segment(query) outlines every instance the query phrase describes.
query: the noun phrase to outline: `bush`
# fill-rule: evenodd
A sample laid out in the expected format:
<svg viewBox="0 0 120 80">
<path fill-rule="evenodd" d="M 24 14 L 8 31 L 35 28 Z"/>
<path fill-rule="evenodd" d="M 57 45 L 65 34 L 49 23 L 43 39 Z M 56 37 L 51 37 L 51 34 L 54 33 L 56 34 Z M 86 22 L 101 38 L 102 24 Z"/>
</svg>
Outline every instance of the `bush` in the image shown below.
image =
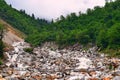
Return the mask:
<svg viewBox="0 0 120 80">
<path fill-rule="evenodd" d="M 2 58 L 3 57 L 3 53 L 4 45 L 2 41 L 0 41 L 0 57 Z"/>
<path fill-rule="evenodd" d="M 0 61 L 0 65 L 2 65 L 3 64 L 1 60 Z"/>
<path fill-rule="evenodd" d="M 29 53 L 33 53 L 33 48 L 24 48 L 24 51 Z"/>
<path fill-rule="evenodd" d="M 115 55 L 116 57 L 120 58 L 120 52 L 116 52 Z"/>
</svg>

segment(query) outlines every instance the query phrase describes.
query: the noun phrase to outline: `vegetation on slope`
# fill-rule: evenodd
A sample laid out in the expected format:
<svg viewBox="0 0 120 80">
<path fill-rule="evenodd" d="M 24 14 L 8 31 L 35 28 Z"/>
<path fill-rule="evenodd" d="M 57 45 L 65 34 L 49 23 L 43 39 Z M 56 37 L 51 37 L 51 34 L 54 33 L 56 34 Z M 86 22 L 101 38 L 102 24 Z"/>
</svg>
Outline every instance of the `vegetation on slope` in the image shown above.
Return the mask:
<svg viewBox="0 0 120 80">
<path fill-rule="evenodd" d="M 6 4 L 4 0 L 1 0 L 0 3 L 1 7 L 0 8 L 0 17 L 16 28 L 20 30 L 29 36 L 26 39 L 26 40 L 34 45 L 39 45 L 44 42 L 49 41 L 54 41 L 59 44 L 62 45 L 69 45 L 73 44 L 78 43 L 85 45 L 89 43 L 97 44 L 101 49 L 110 49 L 119 50 L 120 48 L 120 7 L 120 0 L 116 0 L 115 2 L 105 3 L 107 4 L 103 7 L 96 6 L 94 9 L 88 9 L 86 13 L 84 14 L 80 12 L 79 11 L 79 15 L 77 15 L 74 13 L 72 13 L 68 15 L 65 17 L 61 15 L 60 18 L 58 18 L 56 22 L 47 23 L 49 22 L 43 19 L 35 19 L 34 15 L 32 15 L 32 17 L 26 14 L 24 10 L 22 10 L 18 11 L 12 8 L 10 4 L 10 6 Z"/>
<path fill-rule="evenodd" d="M 42 25 L 47 25 L 48 23 L 46 20 L 37 18 L 36 20 L 33 13 L 31 18 L 31 16 L 26 14 L 24 10 L 21 10 L 19 11 L 15 9 L 13 9 L 11 5 L 7 5 L 5 1 L 4 0 L 0 0 L 0 18 L 7 22 L 16 28 L 28 35 L 32 33 L 38 32 L 38 30 L 39 30 L 44 26 Z"/>
<path fill-rule="evenodd" d="M 24 38 L 27 36 L 22 32 L 12 26 L 6 22 L 4 20 L 0 19 L 0 24 L 3 25 L 4 28 L 6 29 L 5 32 L 9 32 L 9 31 L 19 37 L 23 39 Z"/>
<path fill-rule="evenodd" d="M 3 53 L 4 45 L 2 41 L 3 37 L 4 30 L 2 25 L 0 23 L 0 58 L 3 57 Z"/>
<path fill-rule="evenodd" d="M 93 10 L 89 9 L 88 9 L 86 14 L 79 13 L 79 16 L 77 16 L 74 12 L 66 16 L 68 17 L 60 16 L 60 17 L 57 22 L 53 23 L 50 24 L 50 25 L 43 28 L 42 27 L 42 31 L 37 34 L 33 34 L 28 37 L 27 41 L 32 43 L 35 44 L 39 44 L 46 41 L 54 41 L 60 44 L 69 45 L 69 44 L 73 44 L 77 42 L 82 43 L 80 44 L 85 44 L 92 43 L 96 44 L 102 49 L 119 49 L 120 47 L 120 12 L 120 0 L 116 0 L 115 2 L 105 3 L 107 4 L 103 7 L 96 6 Z"/>
</svg>

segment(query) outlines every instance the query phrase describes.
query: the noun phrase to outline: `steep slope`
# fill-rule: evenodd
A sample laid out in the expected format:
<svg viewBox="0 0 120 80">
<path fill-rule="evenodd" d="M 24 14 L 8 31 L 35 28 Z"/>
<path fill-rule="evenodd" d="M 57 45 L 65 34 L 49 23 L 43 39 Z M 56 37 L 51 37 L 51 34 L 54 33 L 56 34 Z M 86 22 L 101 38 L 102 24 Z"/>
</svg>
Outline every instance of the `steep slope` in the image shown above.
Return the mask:
<svg viewBox="0 0 120 80">
<path fill-rule="evenodd" d="M 42 19 L 36 19 L 34 15 L 32 15 L 32 18 L 30 15 L 26 14 L 24 10 L 21 10 L 19 11 L 15 9 L 13 9 L 11 5 L 7 5 L 5 1 L 4 0 L 0 0 L 0 6 L 1 4 L 0 11 L 0 18 L 2 19 L 14 27 L 27 34 L 27 38 L 25 40 L 30 43 L 34 45 L 39 45 L 47 41 L 53 41 L 61 45 L 72 45 L 76 43 L 79 43 L 85 45 L 91 43 L 96 45 L 101 48 L 101 50 L 107 49 L 111 49 L 118 50 L 120 49 L 120 13 L 120 0 L 116 0 L 115 2 L 106 3 L 104 7 L 100 7 L 98 6 L 91 10 L 89 8 L 85 14 L 81 13 L 80 12 L 78 16 L 74 13 L 70 13 L 72 14 L 67 15 L 67 17 L 61 16 L 60 17 L 55 23 L 48 23 L 46 20 Z"/>
<path fill-rule="evenodd" d="M 8 23 L 1 19 L 0 20 L 0 24 L 2 24 L 3 25 L 5 29 L 3 41 L 5 43 L 8 45 L 12 45 L 14 42 L 23 41 L 24 41 L 25 35 L 26 34 L 24 34 L 18 30 L 14 28 L 9 24 Z"/>
<path fill-rule="evenodd" d="M 0 0 L 0 18 L 2 19 L 14 27 L 18 29 L 28 35 L 32 33 L 34 33 L 38 32 L 38 29 L 39 31 L 42 26 L 43 28 L 43 26 L 48 24 L 48 22 L 46 20 L 37 18 L 37 20 L 34 15 L 35 14 L 32 14 L 32 18 L 30 15 L 26 14 L 27 13 L 23 10 L 21 10 L 19 11 L 13 8 L 12 7 L 12 6 L 7 4 L 4 0 Z"/>
<path fill-rule="evenodd" d="M 100 50 L 107 49 L 120 49 L 120 0 L 116 0 L 115 2 L 106 3 L 104 7 L 100 7 L 98 6 L 93 9 L 88 9 L 86 13 L 85 14 L 81 13 L 79 13 L 79 15 L 74 14 L 76 13 L 72 13 L 68 15 L 66 16 L 68 17 L 61 16 L 56 22 L 52 24 L 48 27 L 44 27 L 44 29 L 38 34 L 34 34 L 29 36 L 28 41 L 29 42 L 36 45 L 47 41 L 54 41 L 61 45 L 71 45 L 77 43 L 79 43 L 85 45 L 91 43 L 96 45 L 100 47 L 102 49 Z"/>
</svg>

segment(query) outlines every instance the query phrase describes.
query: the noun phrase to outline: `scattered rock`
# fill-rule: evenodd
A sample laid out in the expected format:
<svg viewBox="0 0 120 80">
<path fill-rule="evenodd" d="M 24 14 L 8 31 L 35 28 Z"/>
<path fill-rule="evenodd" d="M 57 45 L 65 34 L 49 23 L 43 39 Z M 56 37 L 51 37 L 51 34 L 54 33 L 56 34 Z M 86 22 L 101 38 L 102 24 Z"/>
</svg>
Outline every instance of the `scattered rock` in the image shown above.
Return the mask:
<svg viewBox="0 0 120 80">
<path fill-rule="evenodd" d="M 44 43 L 46 44 L 40 47 L 37 47 L 33 49 L 33 54 L 31 54 L 27 52 L 24 51 L 24 48 L 29 48 L 31 47 L 28 43 L 24 42 L 17 42 L 13 44 L 13 50 L 5 52 L 6 60 L 4 64 L 0 66 L 0 71 L 1 75 L 0 76 L 0 80 L 42 80 L 120 80 L 120 59 L 116 58 L 108 58 L 105 54 L 101 54 L 97 52 L 97 47 L 94 47 L 87 50 L 83 50 L 81 45 L 77 44 L 76 45 L 61 49 L 57 49 L 59 48 L 55 46 L 53 47 L 49 45 L 54 45 L 54 43 Z"/>
<path fill-rule="evenodd" d="M 42 76 L 38 75 L 34 75 L 36 76 L 32 76 L 33 79 L 38 80 L 42 80 Z"/>
<path fill-rule="evenodd" d="M 90 72 L 89 75 L 92 76 L 96 75 L 97 73 L 93 71 L 94 72 Z"/>
<path fill-rule="evenodd" d="M 97 78 L 90 78 L 87 80 L 100 80 Z"/>
<path fill-rule="evenodd" d="M 0 80 L 7 80 L 3 78 L 1 74 L 0 76 Z"/>
</svg>

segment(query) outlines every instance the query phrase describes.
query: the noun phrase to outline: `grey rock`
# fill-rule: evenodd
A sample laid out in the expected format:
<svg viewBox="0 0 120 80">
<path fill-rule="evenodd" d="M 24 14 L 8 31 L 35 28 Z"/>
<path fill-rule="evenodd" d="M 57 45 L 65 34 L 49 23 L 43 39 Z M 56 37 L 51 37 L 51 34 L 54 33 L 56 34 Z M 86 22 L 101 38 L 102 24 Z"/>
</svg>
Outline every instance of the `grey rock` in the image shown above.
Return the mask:
<svg viewBox="0 0 120 80">
<path fill-rule="evenodd" d="M 4 67 L 2 64 L 0 67 L 0 71 L 1 75 L 6 77 L 7 80 L 12 80 L 10 79 L 18 80 L 23 79 L 28 80 L 32 79 L 33 80 L 32 76 L 41 75 L 43 79 L 41 80 L 46 80 L 46 76 L 48 76 L 52 74 L 55 75 L 58 79 L 59 80 L 71 79 L 76 78 L 88 80 L 90 77 L 91 79 L 94 74 L 94 77 L 99 79 L 101 80 L 103 77 L 113 75 L 113 72 L 114 74 L 113 79 L 116 80 L 120 80 L 119 73 L 120 75 L 120 63 L 116 63 L 118 64 L 118 66 L 114 72 L 113 71 L 109 69 L 110 64 L 113 60 L 109 58 L 105 57 L 107 56 L 103 54 L 99 54 L 97 51 L 97 47 L 93 47 L 88 49 L 89 50 L 83 50 L 81 45 L 77 44 L 74 45 L 63 49 L 58 49 L 55 45 L 54 47 L 54 43 L 45 43 L 43 46 L 34 48 L 33 53 L 33 54 L 26 53 L 23 49 L 31 46 L 27 43 L 23 42 L 19 42 L 14 44 L 13 43 L 14 50 L 12 51 L 8 51 L 6 55 L 7 59 L 8 58 L 4 64 Z M 12 75 L 8 75 L 7 72 L 9 69 L 14 71 L 13 72 Z M 120 59 L 118 59 L 114 58 L 114 60 L 120 61 Z M 18 76 L 18 78 L 15 78 L 15 76 Z M 27 76 L 30 75 L 32 75 L 31 76 Z M 50 46 L 51 45 L 53 46 Z M 28 73 L 30 74 L 27 74 Z M 117 77 L 114 77 L 115 76 Z M 13 78 L 10 78 L 11 77 Z"/>
<path fill-rule="evenodd" d="M 120 76 L 115 76 L 117 77 L 113 78 L 113 80 L 120 80 Z"/>
</svg>

